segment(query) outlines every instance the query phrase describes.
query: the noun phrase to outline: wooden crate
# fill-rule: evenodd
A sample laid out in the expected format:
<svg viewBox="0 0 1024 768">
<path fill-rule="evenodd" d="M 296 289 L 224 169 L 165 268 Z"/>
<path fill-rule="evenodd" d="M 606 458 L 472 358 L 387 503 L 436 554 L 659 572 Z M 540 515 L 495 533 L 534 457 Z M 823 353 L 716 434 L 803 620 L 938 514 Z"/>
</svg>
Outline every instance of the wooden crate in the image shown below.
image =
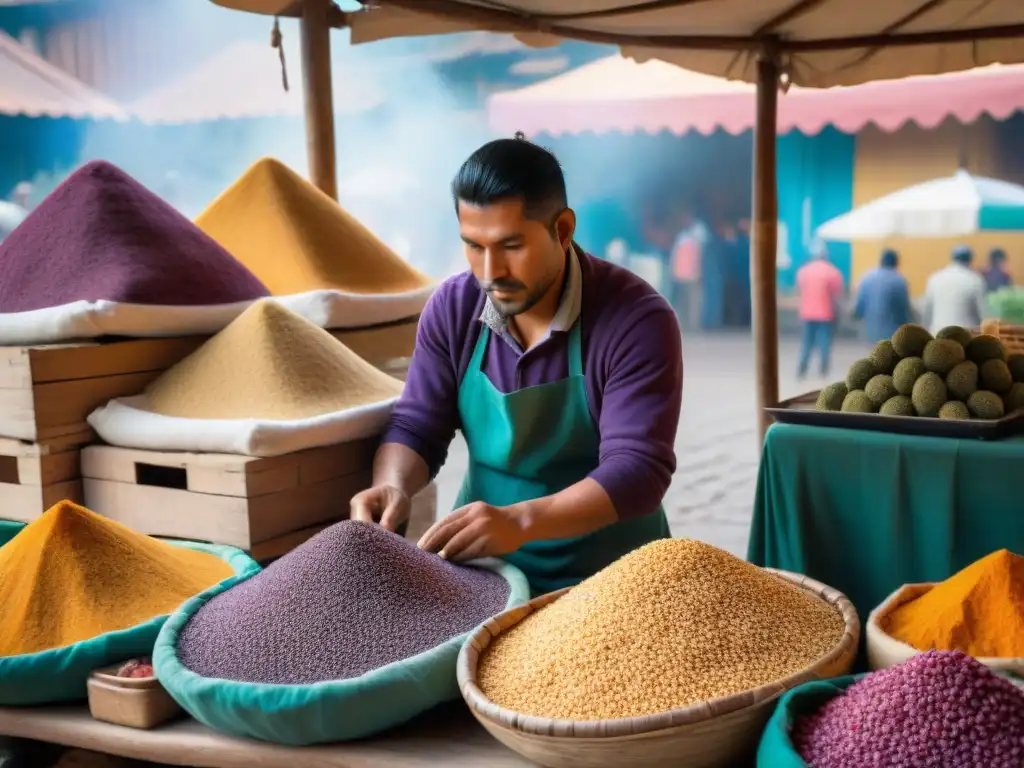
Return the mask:
<svg viewBox="0 0 1024 768">
<path fill-rule="evenodd" d="M 83 450 L 81 463 L 86 507 L 146 534 L 232 545 L 252 553 L 260 561 L 276 557 L 301 543 L 330 523 L 348 517 L 350 497 L 369 486 L 376 438 L 269 458 L 216 454 L 165 453 L 91 445 Z"/>
<path fill-rule="evenodd" d="M 137 394 L 161 373 L 198 348 L 209 337 L 187 337 L 25 347 L 0 347 L 0 436 L 38 442 L 80 433 L 86 430 L 86 418 L 90 412 L 112 399 Z M 369 362 L 399 378 L 403 377 L 403 360 L 410 356 L 414 345 L 418 317 L 403 321 L 363 329 L 332 331 L 333 335 Z"/>
<path fill-rule="evenodd" d="M 1010 354 L 1019 354 L 1024 353 L 1024 326 L 1010 323 L 996 319 L 991 319 L 983 322 L 981 328 L 981 333 L 997 336 L 1002 342 Z"/>
<path fill-rule="evenodd" d="M 31 522 L 56 503 L 66 499 L 80 504 L 84 499 L 80 473 L 80 448 L 94 437 L 89 431 L 38 444 L 0 437 L 0 518 L 25 522 Z"/>
</svg>

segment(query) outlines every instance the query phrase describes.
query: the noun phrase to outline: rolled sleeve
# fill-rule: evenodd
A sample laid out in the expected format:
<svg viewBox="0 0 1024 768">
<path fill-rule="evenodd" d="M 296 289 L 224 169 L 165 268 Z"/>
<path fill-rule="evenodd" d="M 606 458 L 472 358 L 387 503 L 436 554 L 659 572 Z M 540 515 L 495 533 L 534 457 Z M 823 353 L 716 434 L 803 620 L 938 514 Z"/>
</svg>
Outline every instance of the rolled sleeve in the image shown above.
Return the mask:
<svg viewBox="0 0 1024 768">
<path fill-rule="evenodd" d="M 609 361 L 599 420 L 600 442 L 599 466 L 588 476 L 601 485 L 612 501 L 620 519 L 629 519 L 653 513 L 664 499 L 676 467 L 675 438 L 681 411 L 683 380 L 682 344 L 678 322 L 674 313 L 666 307 L 652 311 L 626 327 L 615 343 Z"/>
<path fill-rule="evenodd" d="M 391 415 L 382 439 L 383 443 L 399 443 L 413 450 L 423 458 L 429 469 L 430 477 L 434 478 L 445 462 L 450 444 L 459 425 L 459 418 L 457 402 L 458 388 L 456 365 L 449 350 L 449 321 L 443 287 L 430 300 L 420 317 L 414 351 L 408 371 L 404 389 Z"/>
</svg>

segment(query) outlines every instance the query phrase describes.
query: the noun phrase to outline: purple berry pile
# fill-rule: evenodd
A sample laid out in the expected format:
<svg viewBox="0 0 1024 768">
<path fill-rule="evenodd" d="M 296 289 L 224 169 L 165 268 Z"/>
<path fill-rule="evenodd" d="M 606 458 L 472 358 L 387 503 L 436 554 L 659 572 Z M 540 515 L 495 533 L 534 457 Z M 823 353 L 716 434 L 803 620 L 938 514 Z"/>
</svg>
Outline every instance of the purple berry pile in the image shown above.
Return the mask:
<svg viewBox="0 0 1024 768">
<path fill-rule="evenodd" d="M 304 684 L 352 678 L 431 649 L 470 630 L 506 608 L 511 586 L 501 575 L 488 570 L 452 564 L 377 525 L 345 520 L 323 531 L 253 577 L 217 595 L 198 610 L 182 630 L 178 642 L 177 656 L 185 667 L 205 677 L 255 683 Z"/>
<path fill-rule="evenodd" d="M 932 651 L 915 656 L 903 664 L 865 676 L 812 715 L 798 718 L 791 737 L 800 755 L 810 768 L 1021 768 L 1024 764 L 1024 692 L 974 659 L 959 652 Z"/>
</svg>

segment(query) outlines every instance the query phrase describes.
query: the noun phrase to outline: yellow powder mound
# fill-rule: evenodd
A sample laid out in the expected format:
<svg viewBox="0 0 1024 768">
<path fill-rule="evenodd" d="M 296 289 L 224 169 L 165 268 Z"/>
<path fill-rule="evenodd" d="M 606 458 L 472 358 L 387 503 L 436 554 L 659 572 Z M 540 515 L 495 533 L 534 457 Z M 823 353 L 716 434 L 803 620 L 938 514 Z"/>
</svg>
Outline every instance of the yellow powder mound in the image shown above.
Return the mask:
<svg viewBox="0 0 1024 768">
<path fill-rule="evenodd" d="M 279 161 L 267 157 L 254 164 L 197 218 L 196 224 L 257 276 L 274 295 L 286 295 L 318 289 L 334 289 L 357 294 L 405 293 L 424 288 L 432 282 L 430 278 L 411 267 L 332 199 Z"/>
<path fill-rule="evenodd" d="M 231 567 L 217 556 L 173 546 L 136 532 L 70 502 L 59 502 L 0 549 L 0 657 L 31 653 L 62 647 L 107 633 L 133 627 L 175 610 L 190 597 L 233 575 Z"/>
<path fill-rule="evenodd" d="M 403 384 L 370 365 L 325 330 L 269 300 L 258 301 L 215 337 L 153 381 L 146 391 L 151 409 L 163 415 L 199 419 L 249 419 L 290 420 L 313 417 L 391 399 L 399 395 Z"/>
<path fill-rule="evenodd" d="M 960 651 L 979 658 L 1024 658 L 1024 558 L 1002 549 L 982 558 L 913 600 L 894 609 L 880 619 L 881 627 L 890 635 L 919 650 Z"/>
</svg>

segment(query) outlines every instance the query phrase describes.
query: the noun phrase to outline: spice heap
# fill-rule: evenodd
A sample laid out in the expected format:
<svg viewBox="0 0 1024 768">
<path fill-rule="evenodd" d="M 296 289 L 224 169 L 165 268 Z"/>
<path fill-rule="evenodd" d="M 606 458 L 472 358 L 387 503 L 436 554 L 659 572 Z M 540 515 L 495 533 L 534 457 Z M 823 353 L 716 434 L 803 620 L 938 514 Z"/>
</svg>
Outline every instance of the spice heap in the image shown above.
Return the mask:
<svg viewBox="0 0 1024 768">
<path fill-rule="evenodd" d="M 22 224 L 0 243 L 0 313 L 13 313 L 58 306 L 80 300 L 98 300 L 155 305 L 193 306 L 233 303 L 268 296 L 268 289 L 233 257 L 174 208 L 113 165 L 99 161 L 86 164 L 70 176 L 32 211 Z"/>
<path fill-rule="evenodd" d="M 376 525 L 345 520 L 325 530 L 260 573 L 210 600 L 186 625 L 179 636 L 178 658 L 185 667 L 205 677 L 256 683 L 306 684 L 351 678 L 424 652 L 468 631 L 506 608 L 510 589 L 503 577 L 491 571 L 452 564 L 418 548 L 411 542 Z"/>
<path fill-rule="evenodd" d="M 481 657 L 478 679 L 484 695 L 502 707 L 530 715 L 579 720 L 592 720 L 648 715 L 749 690 L 783 679 L 809 666 L 833 649 L 844 635 L 844 622 L 837 610 L 778 577 L 700 541 L 676 539 L 651 543 L 625 556 L 498 637 Z"/>
<path fill-rule="evenodd" d="M 932 650 L 961 651 L 975 657 L 1024 657 L 1024 558 L 1002 549 L 979 560 L 917 598 L 897 607 L 881 617 L 879 623 L 882 630 L 892 637 L 922 651 Z"/>
<path fill-rule="evenodd" d="M 791 738 L 803 759 L 812 768 L 881 768 L 894 765 L 903 768 L 964 768 L 971 766 L 990 768 L 1020 768 L 1024 763 L 1024 692 L 975 660 L 959 652 L 929 652 L 915 656 L 901 665 L 869 674 L 823 706 L 817 713 L 796 720 Z"/>
<path fill-rule="evenodd" d="M 403 384 L 370 365 L 323 329 L 271 301 L 256 302 L 219 334 L 153 381 L 146 390 L 150 407 L 162 415 L 200 419 L 260 419 L 280 420 L 303 419 L 388 400 L 399 396 Z"/>
<path fill-rule="evenodd" d="M 232 575 L 232 567 L 214 555 L 173 546 L 141 534 L 67 501 L 55 505 L 0 549 L 0 604 L 4 618 L 0 625 L 0 657 L 34 653 L 65 646 L 119 630 L 128 629 L 175 610 L 187 599 Z"/>
<path fill-rule="evenodd" d="M 274 295 L 286 295 L 318 289 L 331 289 L 358 294 L 386 294 L 418 291 L 430 285 L 431 279 L 410 266 L 333 200 L 278 160 L 266 158 L 254 164 L 197 218 L 196 225 L 223 246 L 263 281 Z"/>
</svg>

